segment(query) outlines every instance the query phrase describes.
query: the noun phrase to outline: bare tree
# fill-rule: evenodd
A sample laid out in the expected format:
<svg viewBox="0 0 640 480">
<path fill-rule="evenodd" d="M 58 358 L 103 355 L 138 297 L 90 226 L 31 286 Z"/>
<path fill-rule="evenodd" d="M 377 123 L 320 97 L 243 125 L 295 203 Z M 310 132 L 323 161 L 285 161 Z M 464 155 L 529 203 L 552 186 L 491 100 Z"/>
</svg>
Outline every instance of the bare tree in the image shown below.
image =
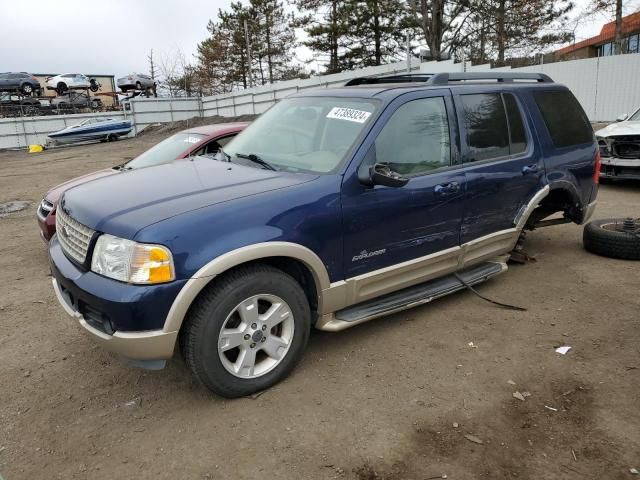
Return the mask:
<svg viewBox="0 0 640 480">
<path fill-rule="evenodd" d="M 430 50 L 432 58 L 436 60 L 441 60 L 458 45 L 459 34 L 470 13 L 470 0 L 455 1 L 443 0 L 408 0 L 408 4 L 411 15 L 416 25 L 421 31 Z"/>
<path fill-rule="evenodd" d="M 604 13 L 608 16 L 613 14 L 615 21 L 615 29 L 614 52 L 616 54 L 626 53 L 627 47 L 623 41 L 623 24 L 622 20 L 623 16 L 623 0 L 592 0 L 593 2 L 591 8 L 587 11 L 587 15 L 592 15 L 598 13 Z"/>
<path fill-rule="evenodd" d="M 147 58 L 148 58 L 149 66 L 149 73 L 152 79 L 155 80 L 156 76 L 156 72 L 153 55 L 153 49 L 151 49 L 149 54 Z"/>
<path fill-rule="evenodd" d="M 162 86 L 168 89 L 170 96 L 174 96 L 175 90 L 175 81 L 180 75 L 180 71 L 179 67 L 180 63 L 180 54 L 175 51 L 168 53 L 160 53 L 159 70 L 162 77 Z"/>
</svg>

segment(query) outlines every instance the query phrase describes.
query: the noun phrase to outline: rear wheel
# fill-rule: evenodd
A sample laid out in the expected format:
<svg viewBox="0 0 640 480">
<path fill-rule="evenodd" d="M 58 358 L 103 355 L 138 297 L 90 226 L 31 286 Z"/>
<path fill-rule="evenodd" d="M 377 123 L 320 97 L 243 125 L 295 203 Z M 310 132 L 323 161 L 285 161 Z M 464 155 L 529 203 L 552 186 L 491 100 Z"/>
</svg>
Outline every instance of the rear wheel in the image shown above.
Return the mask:
<svg viewBox="0 0 640 480">
<path fill-rule="evenodd" d="M 136 82 L 136 89 L 138 90 L 142 90 L 142 86 L 140 82 Z"/>
<path fill-rule="evenodd" d="M 593 221 L 586 225 L 583 232 L 583 244 L 586 250 L 599 255 L 616 258 L 634 260 L 640 260 L 640 219 L 627 218 L 625 219 L 603 219 Z"/>
<path fill-rule="evenodd" d="M 68 88 L 66 84 L 62 82 L 59 82 L 57 85 L 56 90 L 58 94 L 62 94 L 68 90 Z"/>
<path fill-rule="evenodd" d="M 240 268 L 225 275 L 203 292 L 193 305 L 180 335 L 181 350 L 187 364 L 196 378 L 213 392 L 226 397 L 239 397 L 265 389 L 284 379 L 293 369 L 302 357 L 310 333 L 310 308 L 303 290 L 295 280 L 284 272 L 269 266 L 250 266 Z"/>
</svg>

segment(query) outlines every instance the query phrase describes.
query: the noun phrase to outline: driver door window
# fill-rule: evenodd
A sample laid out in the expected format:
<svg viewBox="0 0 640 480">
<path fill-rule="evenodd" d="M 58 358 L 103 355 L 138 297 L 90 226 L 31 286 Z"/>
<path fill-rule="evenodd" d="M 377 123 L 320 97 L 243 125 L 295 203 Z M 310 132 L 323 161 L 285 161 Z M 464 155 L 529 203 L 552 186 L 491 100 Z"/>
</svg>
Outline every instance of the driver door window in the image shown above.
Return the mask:
<svg viewBox="0 0 640 480">
<path fill-rule="evenodd" d="M 451 158 L 449 128 L 446 108 L 444 98 L 440 97 L 433 97 L 408 102 L 397 109 L 382 130 L 375 141 L 376 157 L 376 163 L 387 165 L 394 171 L 402 175 L 409 176 L 422 175 L 439 168 L 449 166 Z"/>
</svg>

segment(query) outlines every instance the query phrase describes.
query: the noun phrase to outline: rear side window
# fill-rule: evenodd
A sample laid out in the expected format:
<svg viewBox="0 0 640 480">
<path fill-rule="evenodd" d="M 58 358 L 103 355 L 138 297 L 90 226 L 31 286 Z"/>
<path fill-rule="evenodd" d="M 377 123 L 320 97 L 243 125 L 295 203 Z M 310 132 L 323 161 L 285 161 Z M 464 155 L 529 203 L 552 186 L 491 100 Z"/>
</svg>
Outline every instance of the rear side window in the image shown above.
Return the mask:
<svg viewBox="0 0 640 480">
<path fill-rule="evenodd" d="M 501 95 L 497 94 L 470 94 L 461 96 L 469 153 L 467 161 L 478 161 L 505 156 L 509 156 L 509 134 L 506 117 Z"/>
<path fill-rule="evenodd" d="M 492 93 L 490 94 L 470 94 L 461 96 L 465 126 L 469 151 L 465 162 L 472 162 L 516 155 L 525 151 L 527 147 L 527 137 L 521 112 L 518 103 L 513 95 L 508 93 Z"/>
<path fill-rule="evenodd" d="M 556 147 L 565 147 L 593 142 L 593 133 L 592 128 L 585 114 L 580 105 L 573 95 L 568 91 L 540 91 L 534 93 L 535 100 L 540 110 L 553 142 Z"/>
<path fill-rule="evenodd" d="M 521 113 L 516 100 L 512 94 L 503 94 L 503 98 L 509 126 L 510 138 L 510 153 L 512 155 L 521 153 L 525 151 L 527 146 L 526 134 Z"/>
</svg>

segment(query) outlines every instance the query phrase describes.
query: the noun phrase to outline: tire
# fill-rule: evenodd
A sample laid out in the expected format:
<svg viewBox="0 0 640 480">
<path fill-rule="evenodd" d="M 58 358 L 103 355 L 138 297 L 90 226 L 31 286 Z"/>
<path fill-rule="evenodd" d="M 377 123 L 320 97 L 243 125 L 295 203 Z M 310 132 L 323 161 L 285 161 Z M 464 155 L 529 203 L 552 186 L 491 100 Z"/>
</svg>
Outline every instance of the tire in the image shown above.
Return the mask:
<svg viewBox="0 0 640 480">
<path fill-rule="evenodd" d="M 117 141 L 118 138 L 117 135 L 113 134 L 108 134 L 106 138 L 106 141 L 110 142 L 114 142 Z"/>
<path fill-rule="evenodd" d="M 136 89 L 138 90 L 142 90 L 142 86 L 140 82 L 136 82 Z"/>
<path fill-rule="evenodd" d="M 101 106 L 100 102 L 96 101 L 92 101 L 91 104 L 91 108 L 94 109 L 99 109 Z"/>
<path fill-rule="evenodd" d="M 59 82 L 56 87 L 56 90 L 58 94 L 62 94 L 66 92 L 68 89 L 67 85 L 65 83 L 61 82 Z"/>
<path fill-rule="evenodd" d="M 26 83 L 21 86 L 21 92 L 26 96 L 30 96 L 32 95 L 34 90 L 32 85 L 27 83 Z"/>
<path fill-rule="evenodd" d="M 181 352 L 192 373 L 200 382 L 214 393 L 229 398 L 241 397 L 265 389 L 286 378 L 301 359 L 309 338 L 311 319 L 309 303 L 300 285 L 290 276 L 278 269 L 263 265 L 241 267 L 222 276 L 205 289 L 195 301 L 181 330 L 179 339 Z M 237 347 L 219 347 L 223 328 L 233 333 L 231 344 L 239 343 Z M 255 357 L 254 363 L 246 362 L 250 366 L 239 368 L 243 364 L 241 359 Z M 271 356 L 266 352 L 275 346 L 276 355 Z M 265 310 L 275 309 L 270 317 L 265 316 Z M 251 312 L 257 311 L 261 316 L 251 317 Z M 245 321 L 240 315 L 240 311 L 245 312 Z M 268 319 L 278 319 L 275 324 Z M 289 342 L 282 342 L 287 337 Z"/>
<path fill-rule="evenodd" d="M 585 249 L 596 254 L 608 257 L 631 260 L 640 260 L 640 220 L 634 220 L 636 225 L 635 232 L 629 232 L 623 231 L 622 226 L 624 219 L 601 219 L 590 222 L 586 225 L 583 232 L 583 244 Z"/>
</svg>

